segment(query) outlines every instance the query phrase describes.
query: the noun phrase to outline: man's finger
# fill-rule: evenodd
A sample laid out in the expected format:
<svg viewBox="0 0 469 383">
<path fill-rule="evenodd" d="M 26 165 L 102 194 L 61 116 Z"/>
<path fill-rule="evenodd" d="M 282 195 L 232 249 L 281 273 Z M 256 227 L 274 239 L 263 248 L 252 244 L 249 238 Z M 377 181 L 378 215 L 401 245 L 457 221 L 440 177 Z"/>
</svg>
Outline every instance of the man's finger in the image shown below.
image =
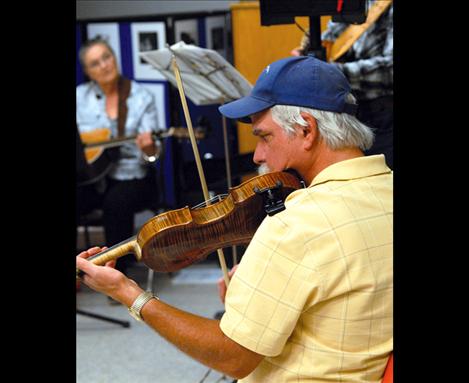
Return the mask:
<svg viewBox="0 0 469 383">
<path fill-rule="evenodd" d="M 93 247 L 85 251 L 81 252 L 78 256 L 78 257 L 83 258 L 87 258 L 100 252 L 101 252 L 101 248 L 96 246 L 97 247 Z"/>
<path fill-rule="evenodd" d="M 94 272 L 94 269 L 95 265 L 91 262 L 84 259 L 80 257 L 77 257 L 76 260 L 76 267 L 82 271 L 86 274 L 92 276 Z"/>
</svg>

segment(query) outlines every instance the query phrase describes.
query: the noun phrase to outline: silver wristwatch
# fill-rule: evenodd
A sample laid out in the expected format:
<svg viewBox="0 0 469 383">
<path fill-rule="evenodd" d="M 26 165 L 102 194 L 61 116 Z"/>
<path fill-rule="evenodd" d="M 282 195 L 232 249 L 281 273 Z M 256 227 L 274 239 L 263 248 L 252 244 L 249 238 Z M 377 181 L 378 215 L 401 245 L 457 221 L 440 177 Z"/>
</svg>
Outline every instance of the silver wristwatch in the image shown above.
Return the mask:
<svg viewBox="0 0 469 383">
<path fill-rule="evenodd" d="M 141 311 L 144 305 L 150 300 L 154 298 L 159 300 L 159 298 L 149 291 L 145 291 L 139 295 L 133 303 L 128 309 L 130 315 L 138 321 L 143 321 L 143 319 L 141 315 Z"/>
</svg>

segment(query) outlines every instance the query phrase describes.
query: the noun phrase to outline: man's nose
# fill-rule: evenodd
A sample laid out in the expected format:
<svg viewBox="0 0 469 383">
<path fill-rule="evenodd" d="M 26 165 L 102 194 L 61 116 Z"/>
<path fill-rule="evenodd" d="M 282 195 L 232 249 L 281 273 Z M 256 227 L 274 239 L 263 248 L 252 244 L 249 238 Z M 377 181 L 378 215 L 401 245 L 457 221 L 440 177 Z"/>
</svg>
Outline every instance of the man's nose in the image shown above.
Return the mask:
<svg viewBox="0 0 469 383">
<path fill-rule="evenodd" d="M 253 158 L 253 162 L 257 165 L 261 165 L 265 160 L 263 150 L 261 149 L 259 144 L 257 144 L 254 153 Z"/>
</svg>

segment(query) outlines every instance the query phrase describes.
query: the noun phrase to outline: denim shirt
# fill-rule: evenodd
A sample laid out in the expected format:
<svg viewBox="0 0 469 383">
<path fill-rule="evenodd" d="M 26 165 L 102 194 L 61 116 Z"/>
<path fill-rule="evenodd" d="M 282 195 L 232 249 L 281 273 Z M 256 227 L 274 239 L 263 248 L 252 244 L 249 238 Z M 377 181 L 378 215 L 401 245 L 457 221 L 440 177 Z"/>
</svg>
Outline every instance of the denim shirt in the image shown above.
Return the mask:
<svg viewBox="0 0 469 383">
<path fill-rule="evenodd" d="M 109 128 L 111 131 L 111 137 L 117 137 L 117 120 L 111 120 L 106 113 L 106 99 L 104 94 L 98 85 L 93 82 L 88 82 L 77 86 L 76 91 L 76 121 L 80 133 L 91 131 L 98 128 Z M 127 106 L 128 110 L 125 126 L 125 136 L 130 136 L 145 132 L 158 131 L 158 125 L 157 110 L 153 94 L 135 81 L 131 81 L 131 90 L 127 100 Z M 143 159 L 141 152 L 133 140 L 120 146 L 119 158 L 110 171 L 109 176 L 114 179 L 121 180 L 141 179 L 146 176 L 148 169 L 148 164 Z"/>
</svg>

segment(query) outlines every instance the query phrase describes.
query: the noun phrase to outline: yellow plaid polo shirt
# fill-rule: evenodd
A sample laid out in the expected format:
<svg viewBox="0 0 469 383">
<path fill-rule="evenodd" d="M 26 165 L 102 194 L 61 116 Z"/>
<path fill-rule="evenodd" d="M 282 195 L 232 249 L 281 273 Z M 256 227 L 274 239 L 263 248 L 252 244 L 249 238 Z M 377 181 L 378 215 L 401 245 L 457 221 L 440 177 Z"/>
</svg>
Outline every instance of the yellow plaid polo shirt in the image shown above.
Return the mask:
<svg viewBox="0 0 469 383">
<path fill-rule="evenodd" d="M 221 329 L 229 338 L 255 352 L 266 356 L 256 369 L 241 382 L 380 382 L 390 352 L 393 348 L 393 253 L 393 173 L 386 165 L 382 154 L 343 161 L 329 166 L 316 176 L 309 187 L 293 192 L 286 200 L 286 210 L 264 220 L 252 239 L 228 288 L 225 305 L 225 313 L 220 322 Z"/>
</svg>

